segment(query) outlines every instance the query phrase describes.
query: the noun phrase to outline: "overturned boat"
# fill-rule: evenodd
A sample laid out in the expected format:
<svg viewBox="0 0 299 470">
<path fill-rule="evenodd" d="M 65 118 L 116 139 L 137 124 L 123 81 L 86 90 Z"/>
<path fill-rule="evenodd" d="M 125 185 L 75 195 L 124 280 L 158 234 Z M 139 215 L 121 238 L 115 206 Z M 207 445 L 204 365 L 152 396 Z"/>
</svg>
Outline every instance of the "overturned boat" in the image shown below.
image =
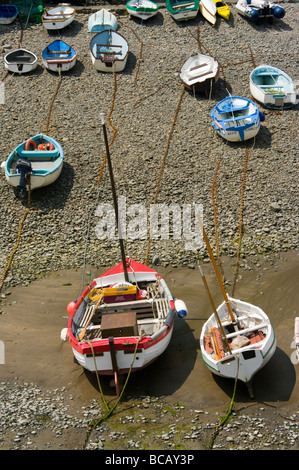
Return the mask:
<svg viewBox="0 0 299 470">
<path fill-rule="evenodd" d="M 118 28 L 118 22 L 116 16 L 113 14 L 108 10 L 104 8 L 92 14 L 88 19 L 88 28 L 90 32 L 100 32 L 108 29 L 112 29 L 116 31 Z"/>
</svg>

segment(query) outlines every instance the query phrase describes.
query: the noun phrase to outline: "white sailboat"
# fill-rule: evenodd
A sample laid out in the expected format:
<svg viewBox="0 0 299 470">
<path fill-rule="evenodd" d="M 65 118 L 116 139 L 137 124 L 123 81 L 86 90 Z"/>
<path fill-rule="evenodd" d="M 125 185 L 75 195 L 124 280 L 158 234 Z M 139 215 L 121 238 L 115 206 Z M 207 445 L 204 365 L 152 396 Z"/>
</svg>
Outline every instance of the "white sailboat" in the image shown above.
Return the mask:
<svg viewBox="0 0 299 470">
<path fill-rule="evenodd" d="M 197 218 L 203 234 L 206 244 L 224 299 L 220 306 L 216 309 L 201 268 L 200 271 L 212 305 L 213 313 L 203 325 L 200 338 L 200 347 L 203 360 L 212 373 L 224 377 L 238 379 L 246 384 L 251 397 L 253 397 L 252 382 L 254 376 L 272 357 L 276 349 L 276 342 L 274 330 L 268 317 L 262 309 L 252 304 L 228 296 L 226 292 L 207 237 L 203 228 L 201 221 L 197 213 Z"/>
</svg>

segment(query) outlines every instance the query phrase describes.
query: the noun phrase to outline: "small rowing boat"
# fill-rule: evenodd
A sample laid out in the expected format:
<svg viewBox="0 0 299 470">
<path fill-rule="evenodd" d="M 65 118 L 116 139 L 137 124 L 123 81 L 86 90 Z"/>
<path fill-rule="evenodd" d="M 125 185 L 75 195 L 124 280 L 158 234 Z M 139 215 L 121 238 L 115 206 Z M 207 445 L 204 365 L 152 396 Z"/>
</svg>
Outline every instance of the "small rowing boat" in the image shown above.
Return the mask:
<svg viewBox="0 0 299 470">
<path fill-rule="evenodd" d="M 213 0 L 216 6 L 216 10 L 217 14 L 227 20 L 229 20 L 230 14 L 230 8 L 226 2 L 217 0 Z"/>
<path fill-rule="evenodd" d="M 214 25 L 216 22 L 216 6 L 213 0 L 200 0 L 199 7 L 199 9 L 201 13 L 210 23 Z"/>
<path fill-rule="evenodd" d="M 64 153 L 59 143 L 52 138 L 44 134 L 38 134 L 20 144 L 11 152 L 6 161 L 2 162 L 1 167 L 5 174 L 6 179 L 10 185 L 20 190 L 22 194 L 26 194 L 26 191 L 30 186 L 31 190 L 49 185 L 55 181 L 61 173 L 64 159 Z"/>
<path fill-rule="evenodd" d="M 200 2 L 200 0 L 189 1 L 183 0 L 166 0 L 165 4 L 167 9 L 172 17 L 178 21 L 185 21 L 196 17 L 198 13 Z"/>
<path fill-rule="evenodd" d="M 126 8 L 128 13 L 132 16 L 137 17 L 143 20 L 146 20 L 154 16 L 158 13 L 158 5 L 155 3 L 149 0 L 129 0 L 126 4 Z"/>
<path fill-rule="evenodd" d="M 229 96 L 218 103 L 211 112 L 212 126 L 217 132 L 220 135 L 225 139 L 229 141 L 242 141 L 247 140 L 255 136 L 258 132 L 260 128 L 260 123 L 261 119 L 264 120 L 264 116 L 259 110 L 256 104 L 250 100 L 246 98 L 235 96 Z"/>
<path fill-rule="evenodd" d="M 120 72 L 125 68 L 129 51 L 128 41 L 119 33 L 113 30 L 109 29 L 96 34 L 90 42 L 90 51 L 92 62 L 96 70 L 104 72 Z"/>
<path fill-rule="evenodd" d="M 101 9 L 90 16 L 88 20 L 88 28 L 90 32 L 100 32 L 109 29 L 111 29 L 116 31 L 118 28 L 118 24 L 116 16 L 106 9 Z"/>
<path fill-rule="evenodd" d="M 64 28 L 72 23 L 75 18 L 76 14 L 75 8 L 70 5 L 66 3 L 61 3 L 56 6 L 45 11 L 42 16 L 42 22 L 44 27 L 48 30 L 59 30 Z"/>
<path fill-rule="evenodd" d="M 5 5 L 0 5 L 0 24 L 11 24 L 16 18 L 18 14 L 18 9 L 15 5 L 3 4 Z"/>
<path fill-rule="evenodd" d="M 283 71 L 275 67 L 267 65 L 260 65 L 253 70 L 250 75 L 250 90 L 253 97 L 267 107 L 276 109 L 280 108 L 285 109 L 291 107 L 296 104 L 296 93 L 292 79 Z"/>
<path fill-rule="evenodd" d="M 37 60 L 38 62 L 37 56 L 33 53 L 25 49 L 21 48 L 7 53 L 4 57 L 4 64 L 5 68 L 11 72 L 21 74 L 27 73 L 33 71 L 37 66 Z"/>
<path fill-rule="evenodd" d="M 207 55 L 199 53 L 195 55 L 190 57 L 184 64 L 181 70 L 180 77 L 184 84 L 186 88 L 190 90 L 201 91 L 209 92 L 218 79 L 219 77 L 219 66 L 217 61 L 213 58 Z"/>
<path fill-rule="evenodd" d="M 77 56 L 77 52 L 70 46 L 62 40 L 55 40 L 54 42 L 47 46 L 44 50 L 42 54 L 42 61 L 45 68 L 51 71 L 58 72 L 63 72 L 68 71 L 73 68 L 76 62 Z"/>
</svg>

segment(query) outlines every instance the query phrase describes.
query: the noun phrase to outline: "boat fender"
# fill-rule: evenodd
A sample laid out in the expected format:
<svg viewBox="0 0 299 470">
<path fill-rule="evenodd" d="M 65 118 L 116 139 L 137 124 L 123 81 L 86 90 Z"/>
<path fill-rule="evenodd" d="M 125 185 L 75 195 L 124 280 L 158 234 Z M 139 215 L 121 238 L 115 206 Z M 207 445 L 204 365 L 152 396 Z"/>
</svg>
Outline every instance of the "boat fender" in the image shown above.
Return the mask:
<svg viewBox="0 0 299 470">
<path fill-rule="evenodd" d="M 3 161 L 1 164 L 1 169 L 5 169 L 5 163 L 7 162 Z"/>
<path fill-rule="evenodd" d="M 68 340 L 68 328 L 63 328 L 61 331 L 61 332 L 60 336 L 62 341 L 64 341 L 64 342 Z"/>
<path fill-rule="evenodd" d="M 46 147 L 46 150 L 54 150 L 55 148 L 54 144 L 49 142 L 50 143 L 47 143 L 45 147 Z"/>
<path fill-rule="evenodd" d="M 265 121 L 265 117 L 264 113 L 260 112 L 259 111 L 260 121 L 263 122 Z"/>
<path fill-rule="evenodd" d="M 46 150 L 45 145 L 43 144 L 39 144 L 37 148 L 40 152 L 41 151 Z"/>
<path fill-rule="evenodd" d="M 278 6 L 276 6 L 273 11 L 273 14 L 275 18 L 282 19 L 285 15 L 285 11 L 282 7 Z"/>
<path fill-rule="evenodd" d="M 72 315 L 76 306 L 76 302 L 75 301 L 71 301 L 67 306 L 67 311 L 69 315 Z"/>
<path fill-rule="evenodd" d="M 143 300 L 147 298 L 147 291 L 145 289 L 141 289 L 137 291 L 136 300 Z"/>
<path fill-rule="evenodd" d="M 32 139 L 30 139 L 26 141 L 25 146 L 25 150 L 27 151 L 31 150 L 30 149 L 31 144 L 33 146 L 33 150 L 36 150 L 37 149 L 37 145 L 35 141 Z"/>
<path fill-rule="evenodd" d="M 186 317 L 188 312 L 187 309 L 185 302 L 179 299 L 175 299 L 174 302 L 174 306 L 177 313 L 178 317 L 183 318 L 185 318 Z"/>
</svg>

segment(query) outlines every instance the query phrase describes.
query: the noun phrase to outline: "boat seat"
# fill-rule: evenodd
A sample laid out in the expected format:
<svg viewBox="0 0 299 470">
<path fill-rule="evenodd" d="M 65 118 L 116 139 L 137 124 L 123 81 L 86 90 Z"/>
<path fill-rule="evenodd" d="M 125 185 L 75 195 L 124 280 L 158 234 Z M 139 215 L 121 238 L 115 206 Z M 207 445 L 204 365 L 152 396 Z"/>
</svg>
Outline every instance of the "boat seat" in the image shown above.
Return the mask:
<svg viewBox="0 0 299 470">
<path fill-rule="evenodd" d="M 175 5 L 172 5 L 172 8 L 175 9 L 187 7 L 193 6 L 191 7 L 195 6 L 195 3 L 193 2 L 189 3 L 183 3 Z"/>
<path fill-rule="evenodd" d="M 33 162 L 36 159 L 40 159 L 44 161 L 50 161 L 55 158 L 58 157 L 59 153 L 58 149 L 53 149 L 55 150 L 38 150 L 34 151 L 30 150 L 22 150 L 18 152 L 19 156 L 22 158 L 26 158 L 26 159 L 31 161 L 32 158 Z"/>
<path fill-rule="evenodd" d="M 70 49 L 63 51 L 64 50 L 54 51 L 50 50 L 47 46 L 47 54 L 50 55 L 70 55 L 71 53 L 71 48 L 68 48 Z"/>
</svg>

